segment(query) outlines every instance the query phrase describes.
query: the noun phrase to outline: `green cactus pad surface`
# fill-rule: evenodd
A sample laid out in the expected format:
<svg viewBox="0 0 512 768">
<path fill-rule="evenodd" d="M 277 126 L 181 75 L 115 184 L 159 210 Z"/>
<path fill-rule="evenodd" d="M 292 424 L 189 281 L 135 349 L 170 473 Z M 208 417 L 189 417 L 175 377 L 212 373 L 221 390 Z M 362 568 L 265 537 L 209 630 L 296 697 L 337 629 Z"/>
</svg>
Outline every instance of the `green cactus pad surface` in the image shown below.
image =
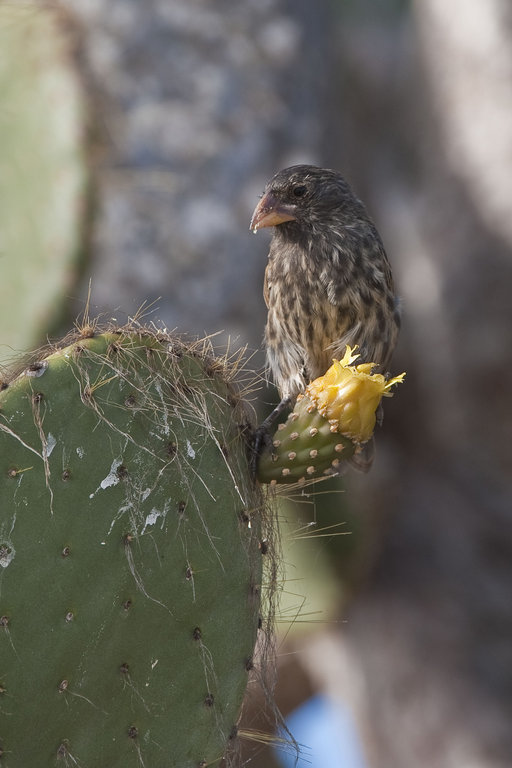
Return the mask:
<svg viewBox="0 0 512 768">
<path fill-rule="evenodd" d="M 258 478 L 260 482 L 273 484 L 301 482 L 322 477 L 336 469 L 340 462 L 352 458 L 357 446 L 351 439 L 339 433 L 336 424 L 332 423 L 318 412 L 309 397 L 306 395 L 297 400 L 294 410 L 290 413 L 286 422 L 280 423 L 272 439 L 272 448 L 263 452 L 258 463 Z"/>
<path fill-rule="evenodd" d="M 30 366 L 0 393 L 0 768 L 75 766 L 82 768 L 199 768 L 217 764 L 233 742 L 257 634 L 261 578 L 259 518 L 263 499 L 249 475 L 244 431 L 248 422 L 236 390 L 226 379 L 226 363 L 160 334 L 118 331 L 80 339 Z"/>
</svg>

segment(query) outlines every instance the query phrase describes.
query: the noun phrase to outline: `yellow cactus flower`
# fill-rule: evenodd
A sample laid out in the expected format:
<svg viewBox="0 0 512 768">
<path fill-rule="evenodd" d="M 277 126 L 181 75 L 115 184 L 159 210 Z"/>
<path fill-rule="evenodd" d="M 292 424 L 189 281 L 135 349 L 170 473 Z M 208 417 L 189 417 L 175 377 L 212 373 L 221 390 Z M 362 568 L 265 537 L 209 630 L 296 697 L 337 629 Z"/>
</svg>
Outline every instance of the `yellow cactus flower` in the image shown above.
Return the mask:
<svg viewBox="0 0 512 768">
<path fill-rule="evenodd" d="M 392 396 L 391 387 L 404 380 L 405 372 L 388 380 L 380 373 L 370 373 L 376 364 L 372 363 L 353 364 L 360 355 L 356 353 L 357 346 L 353 348 L 347 345 L 345 353 L 341 360 L 333 359 L 333 364 L 324 375 L 316 379 L 307 386 L 305 394 L 311 401 L 316 410 L 329 421 L 332 430 L 350 438 L 359 444 L 369 440 L 373 433 L 376 421 L 376 411 L 383 396 Z"/>
</svg>

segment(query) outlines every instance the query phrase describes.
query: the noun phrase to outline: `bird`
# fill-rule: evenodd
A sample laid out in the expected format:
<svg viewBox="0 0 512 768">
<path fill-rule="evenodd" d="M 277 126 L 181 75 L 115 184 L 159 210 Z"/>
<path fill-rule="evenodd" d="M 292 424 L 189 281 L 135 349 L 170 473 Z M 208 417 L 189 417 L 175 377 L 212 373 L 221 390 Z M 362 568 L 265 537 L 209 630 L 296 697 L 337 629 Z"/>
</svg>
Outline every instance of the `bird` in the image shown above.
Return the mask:
<svg viewBox="0 0 512 768">
<path fill-rule="evenodd" d="M 264 298 L 268 312 L 264 338 L 268 367 L 281 397 L 280 403 L 262 424 L 256 439 L 256 450 L 260 451 L 264 434 L 281 413 L 296 400 L 310 382 L 325 373 L 334 358 L 341 359 L 347 345 L 358 348 L 359 362 L 375 363 L 377 371 L 386 374 L 398 337 L 400 326 L 400 302 L 395 293 L 391 268 L 380 236 L 365 206 L 356 196 L 343 176 L 337 170 L 302 164 L 285 168 L 274 175 L 267 184 L 252 216 L 249 228 L 255 233 L 266 227 L 273 227 L 264 281 Z M 368 471 L 373 459 L 373 447 L 369 445 L 353 462 L 358 469 Z"/>
</svg>

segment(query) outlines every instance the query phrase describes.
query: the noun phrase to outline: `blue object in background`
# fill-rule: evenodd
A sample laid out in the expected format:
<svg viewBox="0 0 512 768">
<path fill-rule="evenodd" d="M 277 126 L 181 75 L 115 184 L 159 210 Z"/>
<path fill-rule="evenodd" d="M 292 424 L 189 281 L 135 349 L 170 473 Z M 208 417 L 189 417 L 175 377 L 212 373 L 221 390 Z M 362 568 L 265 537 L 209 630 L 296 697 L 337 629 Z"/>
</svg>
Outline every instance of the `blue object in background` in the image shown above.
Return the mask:
<svg viewBox="0 0 512 768">
<path fill-rule="evenodd" d="M 294 748 L 276 748 L 276 757 L 284 768 L 367 768 L 360 742 L 353 719 L 347 709 L 325 697 L 319 695 L 310 699 L 290 714 L 286 720 L 286 725 L 300 746 L 300 754 L 298 759 Z"/>
</svg>

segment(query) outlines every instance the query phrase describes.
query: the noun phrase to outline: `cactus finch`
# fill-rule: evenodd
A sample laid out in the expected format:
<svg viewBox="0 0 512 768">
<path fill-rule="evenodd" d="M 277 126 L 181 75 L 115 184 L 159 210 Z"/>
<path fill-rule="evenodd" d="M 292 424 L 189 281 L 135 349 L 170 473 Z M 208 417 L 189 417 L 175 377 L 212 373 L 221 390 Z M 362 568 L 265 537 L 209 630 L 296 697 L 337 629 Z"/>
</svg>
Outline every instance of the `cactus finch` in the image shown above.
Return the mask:
<svg viewBox="0 0 512 768">
<path fill-rule="evenodd" d="M 399 331 L 400 315 L 389 263 L 380 237 L 362 202 L 357 199 L 342 176 L 335 171 L 308 165 L 297 165 L 280 171 L 268 183 L 252 217 L 250 227 L 255 232 L 264 227 L 274 227 L 265 277 L 264 295 L 268 310 L 265 338 L 268 365 L 283 400 L 257 432 L 255 450 L 259 453 L 266 431 L 277 417 L 313 379 L 324 374 L 334 358 L 342 358 L 347 344 L 359 346 L 360 362 L 376 362 L 381 373 L 386 373 Z M 372 461 L 372 445 L 368 446 L 353 462 L 359 469 L 368 470 Z"/>
</svg>

